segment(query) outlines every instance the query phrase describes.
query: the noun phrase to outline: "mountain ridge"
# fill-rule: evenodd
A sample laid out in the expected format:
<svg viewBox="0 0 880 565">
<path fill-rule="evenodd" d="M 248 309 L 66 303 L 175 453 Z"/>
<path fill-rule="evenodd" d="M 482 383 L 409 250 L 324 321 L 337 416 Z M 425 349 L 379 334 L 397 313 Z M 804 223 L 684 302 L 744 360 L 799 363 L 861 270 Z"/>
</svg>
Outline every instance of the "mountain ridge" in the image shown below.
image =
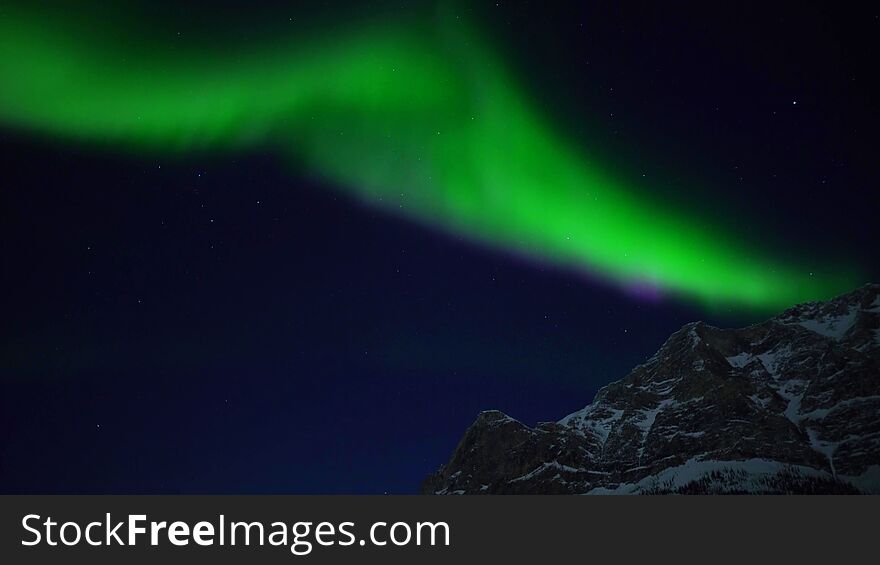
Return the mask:
<svg viewBox="0 0 880 565">
<path fill-rule="evenodd" d="M 434 494 L 521 493 L 841 493 L 880 492 L 880 284 L 869 284 L 828 301 L 799 304 L 766 321 L 739 329 L 722 329 L 700 322 L 691 322 L 672 334 L 655 354 L 624 377 L 601 388 L 588 406 L 559 420 L 530 427 L 499 411 L 483 411 L 468 429 L 449 461 L 424 481 L 423 492 Z"/>
</svg>

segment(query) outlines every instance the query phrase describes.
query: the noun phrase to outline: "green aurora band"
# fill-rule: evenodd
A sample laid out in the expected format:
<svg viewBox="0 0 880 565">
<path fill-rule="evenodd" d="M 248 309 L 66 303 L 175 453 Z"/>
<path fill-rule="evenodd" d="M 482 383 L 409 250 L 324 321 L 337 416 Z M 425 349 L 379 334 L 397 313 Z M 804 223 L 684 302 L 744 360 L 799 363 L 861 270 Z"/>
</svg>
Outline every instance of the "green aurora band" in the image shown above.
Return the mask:
<svg viewBox="0 0 880 565">
<path fill-rule="evenodd" d="M 497 57 L 468 26 L 440 19 L 432 25 L 392 22 L 333 28 L 321 36 L 208 49 L 172 47 L 168 34 L 156 38 L 125 19 L 104 25 L 7 9 L 0 20 L 0 125 L 79 142 L 87 141 L 130 150 L 175 153 L 202 150 L 227 151 L 270 146 L 291 159 L 297 168 L 335 184 L 364 203 L 489 246 L 595 274 L 628 287 L 646 285 L 689 298 L 711 308 L 738 306 L 761 311 L 826 297 L 855 285 L 856 274 L 830 266 L 825 274 L 788 260 L 781 262 L 737 239 L 732 231 L 705 225 L 700 216 L 651 197 L 647 190 L 615 176 L 556 130 Z"/>
</svg>

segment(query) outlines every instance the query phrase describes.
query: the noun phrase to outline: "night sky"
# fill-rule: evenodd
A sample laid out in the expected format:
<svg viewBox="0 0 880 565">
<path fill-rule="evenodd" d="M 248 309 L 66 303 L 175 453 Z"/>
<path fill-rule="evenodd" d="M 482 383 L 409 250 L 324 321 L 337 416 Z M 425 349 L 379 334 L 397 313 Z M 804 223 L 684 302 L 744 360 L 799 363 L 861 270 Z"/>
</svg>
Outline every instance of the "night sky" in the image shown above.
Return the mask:
<svg viewBox="0 0 880 565">
<path fill-rule="evenodd" d="M 475 238 L 472 223 L 448 224 L 371 205 L 349 185 L 347 162 L 332 162 L 334 175 L 293 162 L 270 141 L 230 147 L 174 148 L 116 139 L 71 136 L 49 120 L 31 125 L 8 116 L 15 78 L 0 61 L 0 258 L 0 309 L 0 492 L 15 493 L 414 493 L 425 476 L 445 461 L 480 409 L 500 409 L 528 424 L 557 419 L 588 404 L 599 387 L 624 376 L 684 323 L 700 319 L 723 327 L 757 323 L 790 303 L 752 303 L 751 295 L 719 301 L 706 287 L 728 288 L 737 263 L 716 278 L 690 273 L 682 285 L 661 275 L 650 293 L 621 282 L 612 261 L 596 261 L 598 274 L 561 260 L 552 247 L 516 247 L 504 231 Z M 545 5 L 541 2 L 493 2 L 451 9 L 443 18 L 465 18 L 511 69 L 527 98 L 579 148 L 588 148 L 616 177 L 641 183 L 644 199 L 664 204 L 655 221 L 671 209 L 708 226 L 709 238 L 742 238 L 748 250 L 793 266 L 791 288 L 846 267 L 854 285 L 880 280 L 878 170 L 878 14 L 836 6 L 661 6 L 657 3 Z M 242 44 L 279 45 L 289 34 L 336 35 L 346 26 L 431 13 L 425 5 L 320 3 L 314 6 L 275 2 L 252 8 L 232 3 L 149 3 L 125 17 L 141 23 L 130 36 L 152 32 L 159 44 L 191 40 L 229 57 Z M 90 16 L 51 6 L 40 17 L 85 23 Z M 623 226 L 637 235 L 655 228 L 648 223 Z M 122 46 L 130 30 L 116 29 Z"/>
</svg>

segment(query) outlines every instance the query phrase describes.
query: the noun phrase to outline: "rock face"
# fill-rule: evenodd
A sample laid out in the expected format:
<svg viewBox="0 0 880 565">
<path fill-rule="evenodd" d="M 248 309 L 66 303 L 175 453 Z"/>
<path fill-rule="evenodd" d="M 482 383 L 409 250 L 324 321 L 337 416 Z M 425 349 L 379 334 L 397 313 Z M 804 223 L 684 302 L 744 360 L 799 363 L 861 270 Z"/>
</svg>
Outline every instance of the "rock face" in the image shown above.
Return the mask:
<svg viewBox="0 0 880 565">
<path fill-rule="evenodd" d="M 482 412 L 466 433 L 449 461 L 423 483 L 423 492 L 436 494 L 667 493 L 841 493 L 880 492 L 880 285 L 872 284 L 830 301 L 799 305 L 764 323 L 737 330 L 720 329 L 699 322 L 688 324 L 672 335 L 654 356 L 621 380 L 601 388 L 591 405 L 556 422 L 529 427 L 498 411 Z"/>
</svg>

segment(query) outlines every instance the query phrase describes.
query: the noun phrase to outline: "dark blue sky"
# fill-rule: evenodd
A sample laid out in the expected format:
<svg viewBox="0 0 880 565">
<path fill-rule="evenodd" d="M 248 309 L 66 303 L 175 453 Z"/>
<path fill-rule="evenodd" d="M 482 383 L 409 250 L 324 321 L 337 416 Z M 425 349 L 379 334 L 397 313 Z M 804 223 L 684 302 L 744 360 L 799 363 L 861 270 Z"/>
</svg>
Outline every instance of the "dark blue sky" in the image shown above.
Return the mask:
<svg viewBox="0 0 880 565">
<path fill-rule="evenodd" d="M 752 313 L 709 314 L 677 301 L 645 302 L 575 274 L 499 254 L 360 207 L 258 151 L 233 155 L 127 155 L 0 132 L 3 186 L 0 196 L 0 246 L 3 285 L 0 354 L 0 488 L 4 492 L 235 492 L 346 493 L 416 492 L 420 481 L 446 459 L 479 410 L 497 407 L 528 423 L 556 419 L 585 405 L 600 386 L 623 376 L 683 324 L 696 318 L 727 326 L 756 321 Z M 880 22 L 873 14 L 801 7 L 734 8 L 723 14 L 696 7 L 665 9 L 652 4 L 605 7 L 492 2 L 475 14 L 518 62 L 531 89 L 569 130 L 613 158 L 623 170 L 650 173 L 665 193 L 753 236 L 766 233 L 795 252 L 847 258 L 877 278 L 877 59 Z"/>
</svg>

